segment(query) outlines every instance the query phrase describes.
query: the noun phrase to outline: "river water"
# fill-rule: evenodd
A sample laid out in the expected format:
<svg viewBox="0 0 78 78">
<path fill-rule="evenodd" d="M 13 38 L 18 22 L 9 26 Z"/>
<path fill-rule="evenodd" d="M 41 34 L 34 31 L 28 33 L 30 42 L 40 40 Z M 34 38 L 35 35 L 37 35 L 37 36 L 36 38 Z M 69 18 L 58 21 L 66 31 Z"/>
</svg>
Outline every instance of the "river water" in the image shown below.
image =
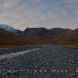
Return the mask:
<svg viewBox="0 0 78 78">
<path fill-rule="evenodd" d="M 78 78 L 78 49 L 76 48 L 64 48 L 63 46 L 59 45 L 40 45 L 36 47 L 34 46 L 35 47 L 31 46 L 36 49 L 36 48 L 40 48 L 37 50 L 35 50 L 27 53 L 21 54 L 17 56 L 10 58 L 5 58 L 1 60 L 0 61 L 0 78 Z M 26 51 L 28 50 L 26 48 L 26 50 L 24 49 L 22 50 Z M 19 53 L 20 52 L 18 51 L 14 53 L 18 53 L 17 52 Z M 22 52 L 24 51 L 20 51 Z M 31 48 L 30 49 L 31 51 Z"/>
</svg>

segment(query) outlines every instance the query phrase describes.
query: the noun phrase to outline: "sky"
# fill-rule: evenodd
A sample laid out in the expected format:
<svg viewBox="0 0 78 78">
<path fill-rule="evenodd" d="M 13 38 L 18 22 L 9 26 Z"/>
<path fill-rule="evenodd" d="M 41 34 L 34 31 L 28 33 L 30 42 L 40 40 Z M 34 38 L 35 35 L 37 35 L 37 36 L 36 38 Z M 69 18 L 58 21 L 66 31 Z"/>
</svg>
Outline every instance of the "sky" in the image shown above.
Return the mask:
<svg viewBox="0 0 78 78">
<path fill-rule="evenodd" d="M 28 27 L 40 27 L 53 28 L 58 27 L 67 28 L 71 28 L 73 29 L 78 27 L 78 0 L 0 0 L 0 24 L 7 24 L 17 29 L 23 30 Z"/>
</svg>

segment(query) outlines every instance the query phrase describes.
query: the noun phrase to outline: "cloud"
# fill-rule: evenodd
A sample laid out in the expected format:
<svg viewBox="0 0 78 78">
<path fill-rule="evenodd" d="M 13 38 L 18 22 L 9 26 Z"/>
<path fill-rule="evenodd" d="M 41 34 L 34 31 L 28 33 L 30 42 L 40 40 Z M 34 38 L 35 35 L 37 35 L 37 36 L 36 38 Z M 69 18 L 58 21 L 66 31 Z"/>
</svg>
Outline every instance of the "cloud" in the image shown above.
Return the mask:
<svg viewBox="0 0 78 78">
<path fill-rule="evenodd" d="M 23 30 L 27 27 L 45 27 L 49 28 L 56 27 L 71 28 L 76 28 L 78 24 L 77 21 L 78 23 L 78 1 L 76 0 L 63 0 L 65 1 L 61 0 L 57 1 L 58 0 L 0 0 L 0 23 L 5 23 L 15 27 L 15 28 Z"/>
<path fill-rule="evenodd" d="M 31 13 L 29 9 L 30 7 L 28 7 L 28 5 L 26 5 L 26 2 L 25 3 L 23 1 L 25 1 L 25 0 L 0 0 L 0 23 L 6 23 L 12 26 L 14 26 L 15 28 L 22 29 L 26 27 L 22 27 L 23 24 L 27 24 L 26 26 L 28 25 L 28 22 L 30 20 L 30 14 Z M 19 26 L 16 26 L 16 25 L 19 25 Z M 26 0 L 27 1 L 27 0 Z M 30 5 L 29 6 L 30 6 Z"/>
<path fill-rule="evenodd" d="M 65 6 L 64 4 L 64 9 L 66 12 L 67 16 L 76 18 L 77 17 L 78 19 L 78 0 L 65 0 L 64 2 Z"/>
</svg>

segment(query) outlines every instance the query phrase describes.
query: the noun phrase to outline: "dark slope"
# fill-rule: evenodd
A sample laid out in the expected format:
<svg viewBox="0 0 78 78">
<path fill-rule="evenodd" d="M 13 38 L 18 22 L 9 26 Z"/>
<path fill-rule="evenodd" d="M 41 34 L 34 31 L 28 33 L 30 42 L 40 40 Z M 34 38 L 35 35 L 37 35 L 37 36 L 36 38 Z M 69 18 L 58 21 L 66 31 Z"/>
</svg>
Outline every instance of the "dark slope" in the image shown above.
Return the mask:
<svg viewBox="0 0 78 78">
<path fill-rule="evenodd" d="M 10 30 L 12 29 L 7 26 L 4 27 L 5 28 L 0 28 L 0 47 L 5 47 L 3 46 L 7 47 L 10 46 L 8 47 L 13 46 L 11 47 L 15 46 L 13 47 L 18 46 L 30 45 L 43 44 L 60 44 L 65 46 L 66 47 L 70 47 L 73 48 L 71 47 L 78 48 L 78 29 L 73 30 L 60 28 L 47 29 L 45 28 L 28 28 L 25 30 L 24 31 L 16 30 L 14 32 Z M 7 27 L 8 29 L 9 30 L 4 29 Z"/>
<path fill-rule="evenodd" d="M 62 34 L 66 31 L 69 31 L 69 29 L 57 28 L 50 29 L 42 28 L 28 28 L 24 30 L 25 37 L 26 36 L 53 36 Z"/>
<path fill-rule="evenodd" d="M 12 27 L 8 25 L 4 24 L 0 24 L 0 29 L 4 29 L 6 31 L 13 32 L 17 32 L 15 31 L 17 30 Z"/>
<path fill-rule="evenodd" d="M 43 28 L 28 28 L 24 31 L 24 35 L 27 36 L 45 36 L 48 31 L 47 29 Z"/>
</svg>

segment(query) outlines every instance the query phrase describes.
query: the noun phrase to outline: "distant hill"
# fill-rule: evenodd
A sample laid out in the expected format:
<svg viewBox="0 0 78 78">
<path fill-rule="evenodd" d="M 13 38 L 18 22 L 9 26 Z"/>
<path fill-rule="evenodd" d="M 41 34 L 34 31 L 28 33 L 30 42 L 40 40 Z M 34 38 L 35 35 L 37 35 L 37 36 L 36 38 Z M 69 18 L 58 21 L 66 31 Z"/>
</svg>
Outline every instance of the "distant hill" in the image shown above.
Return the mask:
<svg viewBox="0 0 78 78">
<path fill-rule="evenodd" d="M 3 29 L 10 32 L 17 32 L 15 31 L 17 30 L 12 27 L 8 25 L 4 24 L 0 24 L 0 29 Z"/>
<path fill-rule="evenodd" d="M 64 33 L 65 31 L 69 31 L 69 29 L 57 28 L 50 29 L 42 28 L 26 28 L 24 31 L 24 36 L 57 36 Z"/>
<path fill-rule="evenodd" d="M 14 32 L 7 31 L 4 29 L 0 28 L 0 40 L 2 38 L 6 39 L 7 38 L 11 38 L 12 36 L 12 38 L 16 36 L 16 33 Z"/>
<path fill-rule="evenodd" d="M 45 36 L 47 34 L 48 30 L 45 28 L 26 28 L 24 31 L 24 35 L 27 36 Z"/>
<path fill-rule="evenodd" d="M 25 44 L 61 44 L 68 47 L 78 47 L 78 35 L 77 37 L 78 33 L 78 29 L 73 30 L 69 29 L 57 28 L 48 29 L 44 28 L 28 28 L 24 30 L 23 33 L 24 33 L 23 36 L 23 40 Z M 27 43 L 26 41 L 27 39 Z"/>
<path fill-rule="evenodd" d="M 1 25 L 0 26 L 0 47 L 12 47 L 23 46 L 30 45 L 45 44 L 60 44 L 65 46 L 66 47 L 77 47 L 78 49 L 78 29 L 73 30 L 69 29 L 57 28 L 50 29 L 42 28 L 27 28 L 23 31 L 17 30 L 13 28 L 8 27 L 10 26 L 4 25 L 5 26 Z M 1 27 L 2 26 L 4 27 Z"/>
<path fill-rule="evenodd" d="M 16 33 L 8 31 L 7 31 L 4 29 L 0 28 L 0 47 L 3 46 L 9 47 L 8 46 L 9 43 L 14 43 L 16 38 Z"/>
</svg>

